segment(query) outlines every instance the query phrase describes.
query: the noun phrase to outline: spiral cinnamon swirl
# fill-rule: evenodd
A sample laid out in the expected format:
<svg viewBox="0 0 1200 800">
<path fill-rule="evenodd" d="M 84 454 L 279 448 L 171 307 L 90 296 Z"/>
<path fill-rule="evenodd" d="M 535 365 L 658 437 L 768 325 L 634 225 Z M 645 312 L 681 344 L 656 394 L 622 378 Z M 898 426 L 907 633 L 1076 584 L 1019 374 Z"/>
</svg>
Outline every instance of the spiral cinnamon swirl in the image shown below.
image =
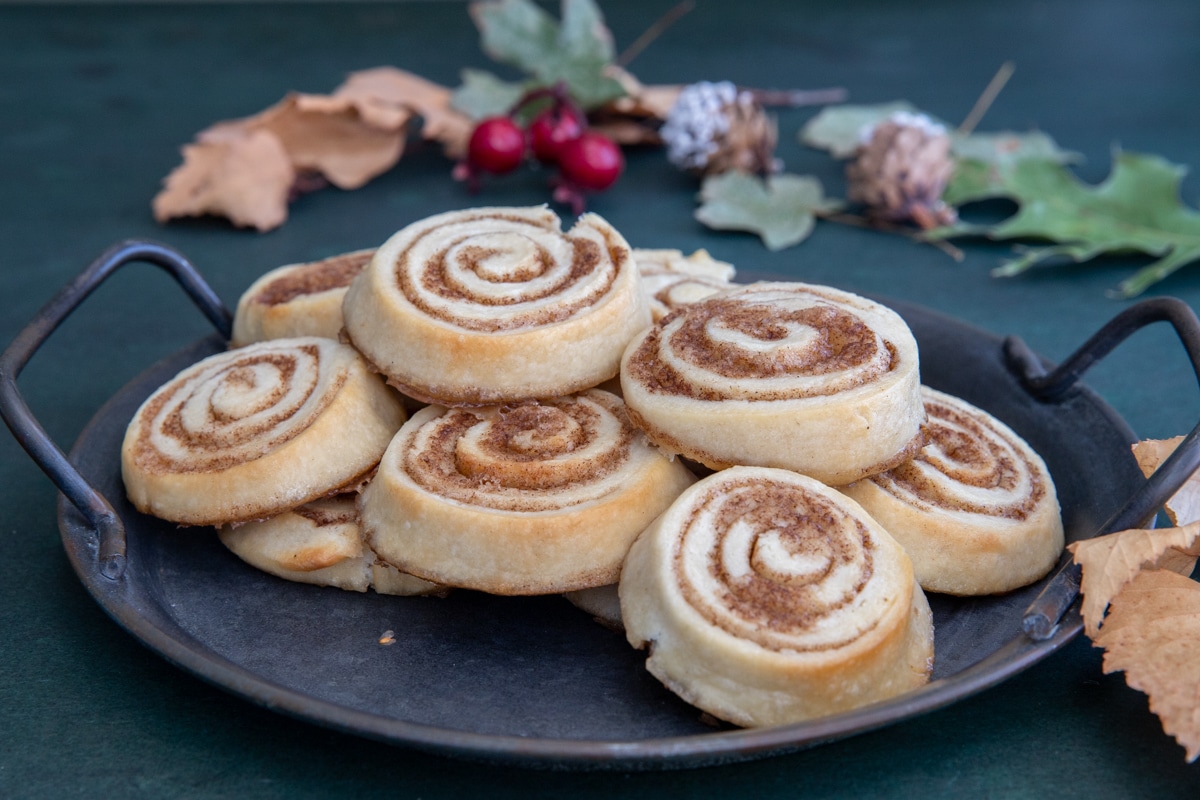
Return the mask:
<svg viewBox="0 0 1200 800">
<path fill-rule="evenodd" d="M 705 250 L 701 249 L 685 257 L 681 251 L 669 249 L 646 249 L 634 248 L 633 256 L 642 277 L 643 292 L 648 296 L 653 321 L 657 321 L 679 306 L 695 302 L 732 286 L 735 270 L 733 265 L 713 259 Z"/>
<path fill-rule="evenodd" d="M 903 462 L 919 449 L 924 411 L 921 405 L 917 345 L 906 324 L 895 312 L 865 298 L 831 288 L 797 283 L 761 283 L 726 291 L 678 309 L 635 338 L 624 354 L 621 372 L 622 393 L 636 423 L 660 446 L 717 469 L 736 464 L 787 468 L 807 474 L 831 485 L 845 484 Z"/>
<path fill-rule="evenodd" d="M 415 414 L 396 436 L 382 460 L 378 473 L 360 497 L 360 515 L 368 543 L 380 558 L 401 570 L 440 584 L 511 595 L 565 592 L 615 582 L 629 544 L 693 479 L 687 469 L 650 446 L 630 424 L 619 398 L 599 390 L 590 390 L 575 396 L 501 406 L 449 409 L 432 405 Z"/>
<path fill-rule="evenodd" d="M 443 588 L 378 562 L 363 540 L 356 512 L 356 493 L 343 493 L 333 497 L 320 499 L 268 519 L 219 529 L 219 538 L 228 549 L 248 564 L 262 571 L 290 581 L 363 592 L 373 587 L 377 593 L 408 596 L 440 593 Z"/>
<path fill-rule="evenodd" d="M 385 385 L 352 348 L 327 339 L 304 337 L 263 342 L 211 356 L 179 374 L 145 400 L 128 426 L 122 449 L 122 470 L 128 496 L 138 510 L 182 524 L 212 525 L 266 518 L 360 482 L 371 472 L 406 416 L 398 395 Z"/>
<path fill-rule="evenodd" d="M 556 214 L 543 207 L 527 208 L 485 208 L 446 213 L 407 226 L 381 246 L 367 268 L 351 285 L 343 307 L 347 337 L 398 389 L 420 400 L 445 405 L 479 405 L 563 395 L 596 385 L 616 375 L 623 346 L 651 320 L 627 242 L 606 222 L 594 214 L 584 214 L 570 231 L 563 234 Z"/>
<path fill-rule="evenodd" d="M 253 283 L 240 298 L 236 308 L 230 345 L 236 347 L 263 340 L 304 336 L 319 336 L 336 340 L 343 326 L 342 301 L 351 282 L 370 260 L 375 250 L 367 249 L 348 253 L 309 263 L 288 265 L 269 271 Z"/>
<path fill-rule="evenodd" d="M 634 544 L 626 560 L 619 584 L 621 612 L 629 642 L 637 648 L 649 647 L 647 669 L 680 697 L 717 717 L 744 726 L 784 724 L 837 713 L 898 695 L 924 685 L 931 671 L 933 654 L 932 614 L 903 549 L 853 501 L 813 479 L 787 470 L 736 466 L 705 478 L 688 489 Z"/>
<path fill-rule="evenodd" d="M 1023 439 L 992 415 L 958 398 L 926 387 L 922 389 L 927 416 L 926 444 L 914 460 L 843 488 L 902 544 L 911 557 L 918 580 L 926 590 L 959 595 L 977 595 L 1003 592 L 1037 581 L 1056 564 L 1064 547 L 1064 534 L 1055 487 L 1044 462 Z"/>
</svg>

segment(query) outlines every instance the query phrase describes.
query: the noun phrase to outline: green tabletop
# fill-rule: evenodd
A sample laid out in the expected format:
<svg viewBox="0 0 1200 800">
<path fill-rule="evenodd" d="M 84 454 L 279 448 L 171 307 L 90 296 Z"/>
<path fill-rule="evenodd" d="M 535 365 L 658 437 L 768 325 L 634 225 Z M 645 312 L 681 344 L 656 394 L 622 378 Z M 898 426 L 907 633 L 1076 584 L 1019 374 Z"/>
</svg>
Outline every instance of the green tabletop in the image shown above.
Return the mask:
<svg viewBox="0 0 1200 800">
<path fill-rule="evenodd" d="M 375 742 L 276 715 L 178 670 L 117 627 L 85 592 L 63 554 L 56 525 L 54 488 L 9 436 L 0 437 L 0 506 L 8 577 L 0 583 L 0 797 L 235 797 L 680 796 L 832 797 L 921 796 L 1197 797 L 1200 774 L 1120 675 L 1103 675 L 1100 653 L 1081 637 L 1033 668 L 975 697 L 887 728 L 793 754 L 737 764 L 673 772 L 554 772 L 474 763 Z M 7 343 L 50 297 L 110 243 L 133 236 L 154 238 L 185 251 L 230 306 L 255 276 L 275 266 L 376 245 L 401 226 L 426 214 L 478 204 L 523 205 L 547 201 L 544 176 L 529 171 L 488 182 L 482 194 L 471 197 L 435 148 L 417 146 L 395 169 L 355 192 L 330 189 L 301 197 L 283 227 L 262 235 L 210 219 L 156 225 L 149 203 L 192 135 L 215 121 L 254 114 L 292 91 L 329 92 L 351 71 L 391 64 L 455 86 L 462 67 L 491 68 L 463 3 L 0 6 L 0 343 Z M 904 99 L 947 121 L 961 121 L 1002 62 L 1017 69 L 979 128 L 1046 131 L 1083 157 L 1075 171 L 1093 184 L 1106 177 L 1114 148 L 1158 154 L 1178 164 L 1200 165 L 1200 4 L 1187 0 L 841 3 L 700 1 L 629 66 L 647 84 L 723 80 L 767 88 L 845 87 L 859 104 Z M 989 276 L 1010 246 L 965 241 L 963 262 L 903 237 L 823 222 L 800 247 L 771 253 L 752 235 L 710 232 L 693 218 L 697 180 L 672 168 L 658 149 L 631 150 L 624 179 L 590 204 L 638 247 L 705 248 L 739 267 L 741 277 L 781 276 L 915 301 L 999 334 L 1017 334 L 1051 360 L 1060 360 L 1127 303 L 1108 292 L 1146 260 L 1133 256 L 1044 269 L 1009 281 Z M 104 401 L 148 365 L 206 333 L 206 324 L 167 278 L 150 266 L 136 266 L 106 283 L 55 335 L 20 379 L 29 402 L 55 440 L 68 445 Z M 1196 381 L 1172 333 L 1155 328 L 1138 334 L 1087 378 L 1143 438 L 1188 432 L 1200 416 Z M 779 111 L 780 155 L 789 171 L 817 175 L 836 197 L 845 194 L 841 164 L 798 143 L 796 134 L 813 109 Z M 620 49 L 653 24 L 674 2 L 610 0 L 602 5 Z M 1200 267 L 1164 280 L 1154 291 L 1200 303 Z M 1182 183 L 1185 202 L 1200 203 L 1195 176 Z"/>
</svg>

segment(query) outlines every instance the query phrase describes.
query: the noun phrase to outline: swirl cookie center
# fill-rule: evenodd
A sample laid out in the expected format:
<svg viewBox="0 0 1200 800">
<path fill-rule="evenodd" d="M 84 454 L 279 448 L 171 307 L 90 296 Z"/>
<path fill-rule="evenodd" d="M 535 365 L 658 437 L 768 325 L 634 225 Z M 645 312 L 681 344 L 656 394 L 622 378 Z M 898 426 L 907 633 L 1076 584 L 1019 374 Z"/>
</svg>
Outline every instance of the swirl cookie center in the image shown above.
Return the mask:
<svg viewBox="0 0 1200 800">
<path fill-rule="evenodd" d="M 1018 447 L 999 431 L 944 404 L 926 402 L 929 421 L 927 431 L 928 443 L 915 459 L 873 479 L 886 490 L 911 498 L 910 502 L 993 517 L 1024 520 L 1038 507 L 1047 490 L 1034 466 Z"/>
<path fill-rule="evenodd" d="M 286 386 L 295 370 L 290 363 L 280 365 L 261 362 L 231 370 L 218 381 L 207 399 L 211 415 L 214 420 L 224 422 L 237 420 L 260 412 L 278 403 L 286 393 Z M 185 408 L 193 406 L 190 399 Z"/>
<path fill-rule="evenodd" d="M 492 452 L 511 454 L 516 457 L 543 458 L 562 453 L 570 453 L 585 444 L 588 431 L 580 420 L 558 407 L 538 404 L 527 404 L 508 411 L 501 410 L 499 420 L 492 424 L 484 441 Z"/>
<path fill-rule="evenodd" d="M 584 502 L 607 491 L 605 479 L 629 460 L 633 434 L 630 423 L 612 409 L 585 396 L 566 400 L 470 410 L 451 410 L 427 423 L 415 437 L 413 449 L 403 456 L 405 470 L 426 490 L 445 497 L 498 509 L 530 511 L 563 503 L 569 494 L 578 493 L 571 502 Z"/>
<path fill-rule="evenodd" d="M 737 638 L 745 638 L 771 650 L 823 650 L 841 647 L 863 634 L 863 630 L 829 630 L 829 619 L 859 600 L 873 573 L 872 541 L 866 528 L 823 497 L 799 495 L 784 484 L 748 483 L 724 487 L 723 495 L 704 499 L 696 508 L 679 541 L 675 557 L 675 579 L 687 601 L 703 617 Z"/>
<path fill-rule="evenodd" d="M 559 323 L 595 305 L 609 292 L 615 277 L 612 259 L 594 239 L 566 237 L 556 232 L 500 217 L 487 220 L 492 229 L 453 224 L 424 231 L 399 253 L 395 265 L 397 288 L 412 305 L 429 316 L 469 330 L 495 332 Z"/>
<path fill-rule="evenodd" d="M 548 254 L 527 237 L 511 233 L 504 232 L 477 236 L 450 250 L 448 261 L 454 265 L 457 272 L 471 274 L 486 282 L 503 284 L 526 283 L 544 274 L 547 268 Z"/>
</svg>

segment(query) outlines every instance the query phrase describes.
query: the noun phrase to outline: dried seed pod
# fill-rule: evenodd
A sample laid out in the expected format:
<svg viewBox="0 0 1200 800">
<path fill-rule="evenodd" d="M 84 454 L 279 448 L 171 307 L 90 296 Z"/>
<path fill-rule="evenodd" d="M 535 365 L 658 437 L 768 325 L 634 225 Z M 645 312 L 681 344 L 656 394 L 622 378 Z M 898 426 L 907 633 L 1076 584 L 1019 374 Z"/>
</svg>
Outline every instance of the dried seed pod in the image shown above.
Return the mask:
<svg viewBox="0 0 1200 800">
<path fill-rule="evenodd" d="M 777 141 L 777 126 L 751 92 L 738 90 L 731 82 L 701 82 L 684 87 L 673 105 L 660 134 L 667 147 L 668 160 L 679 168 L 703 174 L 716 174 L 732 170 L 754 173 L 766 173 L 778 171 L 774 151 Z"/>
<path fill-rule="evenodd" d="M 951 140 L 944 127 L 924 115 L 899 111 L 884 121 L 864 130 L 856 157 L 847 167 L 848 197 L 869 207 L 871 213 L 892 221 L 912 221 L 926 229 L 952 223 L 956 220 L 955 211 L 940 199 L 955 165 L 951 155 Z"/>
</svg>

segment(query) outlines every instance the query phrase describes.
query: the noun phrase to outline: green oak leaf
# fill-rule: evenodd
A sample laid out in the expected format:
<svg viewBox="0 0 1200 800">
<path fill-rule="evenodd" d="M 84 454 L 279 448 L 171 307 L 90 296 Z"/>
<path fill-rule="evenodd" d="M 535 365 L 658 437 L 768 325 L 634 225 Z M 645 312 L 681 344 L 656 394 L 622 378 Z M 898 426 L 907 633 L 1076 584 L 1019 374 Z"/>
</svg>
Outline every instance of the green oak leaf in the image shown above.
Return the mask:
<svg viewBox="0 0 1200 800">
<path fill-rule="evenodd" d="M 861 133 L 868 126 L 873 126 L 899 112 L 923 115 L 936 124 L 947 125 L 935 117 L 920 110 L 908 101 L 899 100 L 887 103 L 868 105 L 842 105 L 826 107 L 801 129 L 799 136 L 802 143 L 815 148 L 829 151 L 835 158 L 847 158 L 853 155 L 861 142 Z M 1079 154 L 1061 149 L 1049 135 L 1039 131 L 1020 133 L 1009 131 L 982 133 L 961 133 L 946 126 L 952 141 L 953 152 L 956 158 L 986 161 L 1013 161 L 1024 158 L 1039 157 L 1067 163 L 1079 160 Z"/>
<path fill-rule="evenodd" d="M 817 149 L 826 150 L 837 159 L 848 158 L 854 154 L 861 142 L 860 136 L 865 126 L 877 124 L 898 112 L 920 113 L 916 107 L 907 101 L 900 100 L 887 103 L 870 105 L 856 105 L 848 104 L 826 107 L 801 128 L 799 135 L 801 143 Z"/>
<path fill-rule="evenodd" d="M 1110 177 L 1095 187 L 1081 182 L 1060 162 L 1044 158 L 1026 158 L 1000 164 L 966 160 L 958 165 L 963 174 L 956 202 L 1007 197 L 1020 206 L 1014 215 L 994 225 L 959 224 L 929 232 L 932 239 L 978 234 L 996 240 L 1036 238 L 1054 241 L 1052 246 L 1028 249 L 1021 257 L 1003 264 L 992 273 L 1002 277 L 1016 275 L 1051 258 L 1066 257 L 1081 263 L 1103 254 L 1142 253 L 1158 259 L 1118 285 L 1119 295 L 1132 298 L 1185 265 L 1200 260 L 1200 212 L 1181 204 L 1179 189 L 1186 168 L 1154 155 L 1117 152 Z"/>
<path fill-rule="evenodd" d="M 480 31 L 484 51 L 495 60 L 518 68 L 528 73 L 537 85 L 549 86 L 563 81 L 574 99 L 587 110 L 625 95 L 622 85 L 603 73 L 615 58 L 612 37 L 596 4 L 591 0 L 561 0 L 561 23 L 531 0 L 487 0 L 470 5 L 471 15 Z"/>
<path fill-rule="evenodd" d="M 461 74 L 462 83 L 453 93 L 451 102 L 454 107 L 476 120 L 491 116 L 506 114 L 530 87 L 524 83 L 504 81 L 491 73 L 482 70 L 464 69 Z"/>
<path fill-rule="evenodd" d="M 816 177 L 785 174 L 770 176 L 765 179 L 739 172 L 728 172 L 704 179 L 700 193 L 701 205 L 695 213 L 696 218 L 708 227 L 720 230 L 739 230 L 758 234 L 768 249 L 775 251 L 800 243 L 810 234 L 814 226 L 816 214 L 835 211 L 841 207 L 841 202 L 825 198 L 822 185 Z"/>
<path fill-rule="evenodd" d="M 1025 158 L 1041 158 L 1063 163 L 1074 163 L 1083 159 L 1079 153 L 1062 149 L 1051 136 L 1041 131 L 1021 133 L 1010 131 L 966 133 L 951 132 L 954 156 L 960 159 L 970 159 L 992 163 L 1014 162 Z"/>
<path fill-rule="evenodd" d="M 1039 131 L 1024 133 L 1003 131 L 992 133 L 975 133 L 967 135 L 952 134 L 953 152 L 956 159 L 955 171 L 942 196 L 942 200 L 949 205 L 956 206 L 969 201 L 989 197 L 996 180 L 993 176 L 1011 171 L 1017 162 L 1027 159 L 1041 159 L 1063 164 L 1081 161 L 1083 157 L 1078 153 L 1061 149 L 1049 135 Z"/>
</svg>

